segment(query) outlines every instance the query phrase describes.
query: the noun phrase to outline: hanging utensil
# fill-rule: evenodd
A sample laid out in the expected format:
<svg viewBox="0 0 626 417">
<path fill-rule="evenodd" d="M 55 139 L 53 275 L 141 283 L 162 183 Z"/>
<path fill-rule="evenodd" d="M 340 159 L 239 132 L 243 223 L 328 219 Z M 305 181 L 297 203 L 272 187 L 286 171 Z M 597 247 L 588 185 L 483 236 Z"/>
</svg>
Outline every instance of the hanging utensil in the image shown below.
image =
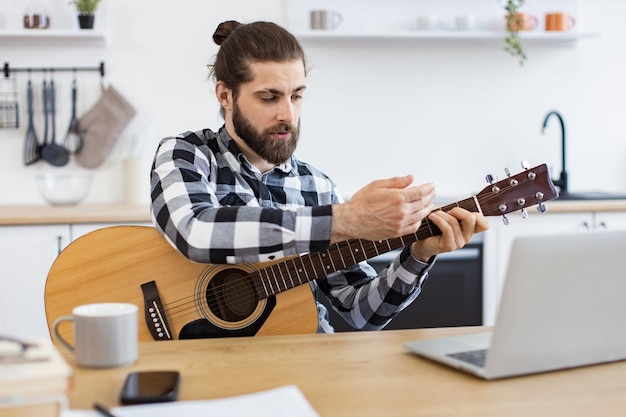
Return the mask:
<svg viewBox="0 0 626 417">
<path fill-rule="evenodd" d="M 75 77 L 72 82 L 72 89 L 71 93 L 72 105 L 72 110 L 70 124 L 63 143 L 65 147 L 71 154 L 75 154 L 79 153 L 83 145 L 83 141 L 82 134 L 80 131 L 80 126 L 78 118 L 76 116 L 76 100 L 77 94 L 76 81 Z"/>
<path fill-rule="evenodd" d="M 49 114 L 48 107 L 48 91 L 47 82 L 44 77 L 42 84 L 42 109 L 44 121 L 43 141 L 42 142 L 38 149 L 39 155 L 41 159 L 41 149 L 47 144 L 48 136 L 48 118 Z M 45 78 L 45 71 L 44 76 Z"/>
<path fill-rule="evenodd" d="M 39 141 L 34 127 L 33 116 L 33 95 L 31 79 L 29 77 L 27 87 L 27 96 L 28 118 L 28 124 L 24 142 L 23 154 L 24 164 L 26 165 L 30 165 L 36 162 L 40 159 L 39 148 Z"/>
<path fill-rule="evenodd" d="M 17 89 L 16 78 L 6 76 L 0 80 L 0 129 L 15 129 L 19 128 L 19 111 L 17 97 Z"/>
<path fill-rule="evenodd" d="M 55 93 L 54 80 L 51 78 L 49 85 L 48 97 L 51 126 L 51 139 L 49 143 L 47 141 L 41 149 L 41 157 L 53 166 L 65 166 L 69 161 L 69 153 L 66 148 L 60 145 L 55 142 L 56 131 L 55 116 Z"/>
</svg>

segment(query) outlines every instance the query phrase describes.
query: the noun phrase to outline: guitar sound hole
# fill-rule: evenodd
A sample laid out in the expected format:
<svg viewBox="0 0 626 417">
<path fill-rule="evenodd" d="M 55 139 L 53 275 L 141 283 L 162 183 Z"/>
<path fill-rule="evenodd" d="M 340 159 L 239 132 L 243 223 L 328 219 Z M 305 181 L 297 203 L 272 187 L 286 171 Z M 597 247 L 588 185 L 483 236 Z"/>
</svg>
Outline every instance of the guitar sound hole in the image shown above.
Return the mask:
<svg viewBox="0 0 626 417">
<path fill-rule="evenodd" d="M 240 270 L 233 269 L 218 272 L 209 283 L 205 292 L 207 304 L 212 313 L 223 320 L 229 322 L 235 322 L 240 321 L 250 316 L 254 311 L 258 302 L 253 290 L 253 284 L 246 277 L 248 273 Z"/>
</svg>

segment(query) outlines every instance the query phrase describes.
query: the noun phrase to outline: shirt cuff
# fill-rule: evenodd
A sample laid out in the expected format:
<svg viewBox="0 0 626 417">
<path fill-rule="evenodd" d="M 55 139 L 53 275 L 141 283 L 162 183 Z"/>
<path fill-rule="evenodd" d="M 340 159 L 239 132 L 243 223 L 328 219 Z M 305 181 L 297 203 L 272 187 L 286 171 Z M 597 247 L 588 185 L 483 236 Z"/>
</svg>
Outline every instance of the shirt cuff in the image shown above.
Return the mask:
<svg viewBox="0 0 626 417">
<path fill-rule="evenodd" d="M 426 262 L 421 261 L 414 257 L 410 249 L 410 246 L 406 246 L 402 251 L 400 255 L 400 262 L 403 268 L 417 276 L 421 275 L 428 272 L 432 268 L 436 261 L 437 257 L 433 256 Z"/>
<path fill-rule="evenodd" d="M 320 251 L 328 248 L 330 244 L 332 221 L 332 205 L 324 205 L 326 206 L 306 207 L 298 208 L 297 211 L 295 228 L 297 253 L 303 253 Z"/>
</svg>

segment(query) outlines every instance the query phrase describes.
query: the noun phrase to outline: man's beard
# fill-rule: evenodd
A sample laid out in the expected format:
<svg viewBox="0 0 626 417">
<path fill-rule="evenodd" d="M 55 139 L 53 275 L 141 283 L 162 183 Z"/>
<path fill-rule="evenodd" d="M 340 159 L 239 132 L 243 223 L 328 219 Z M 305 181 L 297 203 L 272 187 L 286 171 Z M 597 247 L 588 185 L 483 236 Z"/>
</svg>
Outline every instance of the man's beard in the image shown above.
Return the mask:
<svg viewBox="0 0 626 417">
<path fill-rule="evenodd" d="M 290 124 L 278 124 L 260 132 L 254 127 L 241 111 L 235 101 L 233 108 L 232 116 L 235 133 L 244 141 L 247 146 L 263 159 L 273 164 L 278 165 L 288 160 L 293 154 L 297 146 L 299 136 L 300 122 L 297 127 Z M 291 137 L 287 140 L 277 140 L 272 138 L 269 134 L 279 132 L 291 132 Z"/>
</svg>

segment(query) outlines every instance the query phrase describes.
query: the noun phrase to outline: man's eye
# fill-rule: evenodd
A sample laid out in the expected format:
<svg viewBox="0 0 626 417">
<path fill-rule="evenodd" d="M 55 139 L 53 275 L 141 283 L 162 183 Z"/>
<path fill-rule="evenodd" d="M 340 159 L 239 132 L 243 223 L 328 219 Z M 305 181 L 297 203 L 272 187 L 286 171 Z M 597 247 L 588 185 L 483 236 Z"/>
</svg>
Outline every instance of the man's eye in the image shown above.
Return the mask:
<svg viewBox="0 0 626 417">
<path fill-rule="evenodd" d="M 268 97 L 261 97 L 262 100 L 266 102 L 272 102 L 276 100 L 276 97 L 275 96 L 272 96 Z"/>
<path fill-rule="evenodd" d="M 292 100 L 299 100 L 303 99 L 303 96 L 301 95 L 293 95 L 292 98 Z"/>
</svg>

